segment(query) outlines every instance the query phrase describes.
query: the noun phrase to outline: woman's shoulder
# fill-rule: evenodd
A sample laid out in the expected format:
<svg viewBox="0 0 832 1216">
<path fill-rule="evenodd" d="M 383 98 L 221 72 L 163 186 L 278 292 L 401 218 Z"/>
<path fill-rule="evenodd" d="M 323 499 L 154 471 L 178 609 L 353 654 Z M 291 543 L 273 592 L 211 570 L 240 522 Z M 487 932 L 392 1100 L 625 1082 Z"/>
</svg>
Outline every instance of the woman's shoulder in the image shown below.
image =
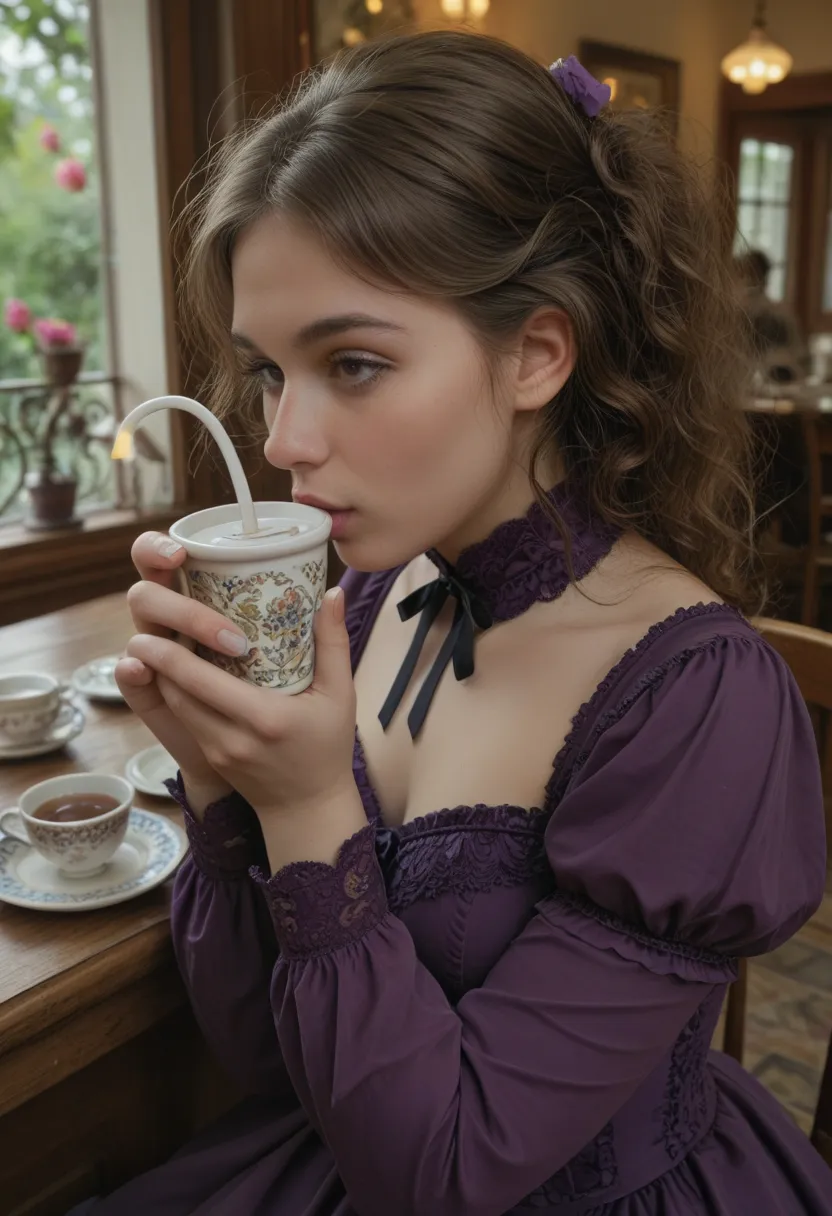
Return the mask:
<svg viewBox="0 0 832 1216">
<path fill-rule="evenodd" d="M 642 537 L 627 535 L 617 544 L 609 557 L 582 585 L 596 603 L 592 606 L 599 623 L 612 608 L 613 629 L 625 640 L 619 647 L 620 658 L 609 674 L 621 674 L 640 681 L 650 672 L 658 679 L 666 667 L 675 668 L 680 675 L 697 652 L 707 651 L 711 658 L 698 666 L 699 679 L 692 673 L 687 683 L 690 690 L 697 683 L 707 686 L 717 669 L 723 669 L 730 677 L 725 694 L 740 690 L 743 683 L 753 686 L 765 685 L 773 696 L 766 697 L 760 709 L 771 709 L 782 694 L 792 698 L 797 688 L 784 660 L 740 609 L 726 603 L 701 580 Z M 587 604 L 583 616 L 591 628 L 594 615 Z"/>
<path fill-rule="evenodd" d="M 637 628 L 641 623 L 645 632 L 649 626 L 664 620 L 679 609 L 700 604 L 720 605 L 724 602 L 708 585 L 645 538 L 633 532 L 627 532 L 619 539 L 608 554 L 580 584 L 580 591 L 616 617 L 627 629 Z"/>
<path fill-rule="evenodd" d="M 580 720 L 590 717 L 589 711 L 606 712 L 631 694 L 633 685 L 641 685 L 649 672 L 657 679 L 666 665 L 680 667 L 697 649 L 710 647 L 717 655 L 720 640 L 765 647 L 764 641 L 741 611 L 727 604 L 697 577 L 639 536 L 624 536 L 588 577 L 565 593 L 564 604 L 552 626 L 568 633 L 574 654 L 592 654 L 596 672 L 605 673 L 589 702 L 581 708 Z"/>
<path fill-rule="evenodd" d="M 568 781 L 550 825 L 549 856 L 560 884 L 659 936 L 680 937 L 696 945 L 733 953 L 758 953 L 786 940 L 816 907 L 823 893 L 825 848 L 819 762 L 809 714 L 787 664 L 740 612 L 688 583 L 697 601 L 673 608 L 675 580 L 655 582 L 651 606 L 662 605 L 641 640 L 625 654 L 580 714 L 573 733 Z"/>
<path fill-rule="evenodd" d="M 583 612 L 585 627 L 591 630 L 597 617 L 599 636 L 604 628 L 618 640 L 618 657 L 579 716 L 583 727 L 593 726 L 596 740 L 615 723 L 627 718 L 626 731 L 673 734 L 675 725 L 692 738 L 697 726 L 718 717 L 723 738 L 742 731 L 744 744 L 752 743 L 745 731 L 751 722 L 775 729 L 787 702 L 803 726 L 805 708 L 788 666 L 739 609 L 724 602 L 706 584 L 641 537 L 625 535 L 607 559 L 580 588 L 590 595 Z"/>
</svg>

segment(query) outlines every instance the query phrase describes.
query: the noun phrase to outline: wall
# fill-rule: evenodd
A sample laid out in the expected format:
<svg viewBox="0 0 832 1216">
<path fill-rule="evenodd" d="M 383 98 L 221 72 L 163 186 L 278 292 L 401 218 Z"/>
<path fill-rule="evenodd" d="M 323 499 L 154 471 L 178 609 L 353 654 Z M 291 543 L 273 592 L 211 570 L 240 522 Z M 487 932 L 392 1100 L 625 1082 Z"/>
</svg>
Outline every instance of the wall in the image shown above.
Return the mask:
<svg viewBox="0 0 832 1216">
<path fill-rule="evenodd" d="M 832 71 L 832 0 L 767 0 L 767 23 L 771 37 L 785 47 L 794 58 L 793 72 Z M 749 27 L 748 5 L 734 1 L 717 7 L 718 27 L 725 52 L 745 39 Z"/>
<path fill-rule="evenodd" d="M 617 0 L 493 0 L 488 15 L 477 27 L 484 32 L 511 41 L 544 64 L 577 52 L 581 38 L 616 44 L 670 58 L 682 60 L 680 143 L 700 160 L 707 161 L 713 155 L 718 93 L 719 30 L 716 19 L 718 0 Z M 440 0 L 415 0 L 420 22 L 430 26 L 442 23 Z"/>
<path fill-rule="evenodd" d="M 616 44 L 682 61 L 680 144 L 704 163 L 713 158 L 718 120 L 721 57 L 747 37 L 755 9 L 752 0 L 492 0 L 489 13 L 476 28 L 512 42 L 544 64 L 576 52 L 581 38 Z M 788 48 L 795 60 L 794 71 L 832 70 L 832 0 L 770 0 L 767 11 L 772 36 Z M 420 23 L 426 26 L 444 24 L 439 0 L 414 0 Z"/>
</svg>

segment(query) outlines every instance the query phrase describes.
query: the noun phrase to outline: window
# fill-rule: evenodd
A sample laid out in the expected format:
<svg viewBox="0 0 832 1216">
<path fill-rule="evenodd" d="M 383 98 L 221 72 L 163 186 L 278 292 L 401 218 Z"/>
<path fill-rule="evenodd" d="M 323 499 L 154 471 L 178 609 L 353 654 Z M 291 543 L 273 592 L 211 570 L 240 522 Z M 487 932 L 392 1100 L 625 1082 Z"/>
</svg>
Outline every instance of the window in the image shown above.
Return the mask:
<svg viewBox="0 0 832 1216">
<path fill-rule="evenodd" d="M 789 79 L 758 97 L 746 98 L 732 85 L 725 117 L 724 143 L 736 190 L 735 254 L 752 247 L 763 250 L 773 263 L 767 290 L 771 299 L 790 305 L 811 345 L 813 335 L 832 331 L 832 105 L 832 73 L 809 77 L 811 87 L 795 84 L 794 97 L 788 93 Z"/>
<path fill-rule="evenodd" d="M 49 463 L 77 482 L 76 500 L 82 508 L 111 505 L 119 499 L 116 471 L 109 460 L 107 436 L 115 408 L 114 385 L 110 373 L 99 161 L 97 154 L 95 89 L 90 8 L 83 0 L 0 0 L 0 299 L 5 321 L 0 327 L 0 520 L 15 519 L 26 513 L 27 497 L 23 478 Z M 55 367 L 38 350 L 45 338 L 78 348 L 81 369 L 72 388 L 62 395 L 46 383 Z M 76 331 L 45 331 L 41 323 L 52 318 L 66 322 Z M 53 444 L 44 443 L 49 421 L 57 415 Z"/>
<path fill-rule="evenodd" d="M 790 144 L 744 137 L 740 144 L 736 253 L 741 253 L 745 247 L 760 249 L 768 255 L 772 264 L 768 285 L 768 295 L 775 301 L 785 300 L 789 259 L 789 232 L 794 162 L 794 149 Z"/>
</svg>

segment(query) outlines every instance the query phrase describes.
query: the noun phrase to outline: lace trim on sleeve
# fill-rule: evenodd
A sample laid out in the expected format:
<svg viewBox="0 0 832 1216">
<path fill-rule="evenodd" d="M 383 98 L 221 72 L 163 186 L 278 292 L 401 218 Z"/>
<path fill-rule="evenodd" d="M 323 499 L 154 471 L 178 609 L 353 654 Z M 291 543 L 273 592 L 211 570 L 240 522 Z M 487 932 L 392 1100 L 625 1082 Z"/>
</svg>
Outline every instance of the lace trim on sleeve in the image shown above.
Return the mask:
<svg viewBox="0 0 832 1216">
<path fill-rule="evenodd" d="M 388 909 L 385 885 L 375 852 L 375 829 L 368 824 L 344 842 L 334 866 L 319 862 L 296 862 L 284 867 L 269 879 L 259 867 L 252 868 L 251 875 L 261 886 L 271 913 L 282 956 L 287 959 L 302 959 L 324 954 L 360 939 L 383 919 Z"/>
<path fill-rule="evenodd" d="M 183 811 L 184 823 L 195 864 L 206 877 L 218 880 L 242 880 L 247 878 L 251 866 L 267 864 L 267 854 L 258 818 L 250 805 L 237 791 L 207 806 L 201 821 L 195 817 L 188 803 L 181 775 L 177 772 L 177 778 L 164 781 L 168 791 Z"/>
</svg>

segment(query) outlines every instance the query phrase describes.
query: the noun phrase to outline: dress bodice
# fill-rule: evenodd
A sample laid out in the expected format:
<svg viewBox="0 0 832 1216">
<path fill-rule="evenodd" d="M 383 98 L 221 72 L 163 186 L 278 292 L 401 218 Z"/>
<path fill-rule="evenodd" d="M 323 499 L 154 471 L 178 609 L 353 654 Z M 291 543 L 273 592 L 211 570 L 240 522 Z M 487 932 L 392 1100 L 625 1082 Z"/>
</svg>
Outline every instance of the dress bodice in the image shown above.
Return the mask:
<svg viewBox="0 0 832 1216">
<path fill-rule="evenodd" d="M 662 941 L 558 887 L 546 851 L 545 832 L 572 777 L 583 762 L 593 727 L 618 700 L 621 683 L 639 684 L 635 671 L 649 672 L 659 658 L 659 641 L 684 621 L 722 622 L 751 631 L 737 612 L 721 604 L 707 604 L 679 612 L 653 629 L 609 674 L 575 718 L 572 732 L 554 759 L 542 808 L 479 805 L 441 808 L 395 829 L 385 826 L 360 739 L 356 732 L 353 770 L 367 815 L 375 830 L 375 849 L 384 876 L 389 908 L 408 927 L 421 963 L 432 973 L 453 1005 L 461 1002 L 467 992 L 479 986 L 545 899 L 560 901 L 565 916 L 580 922 L 582 936 L 588 923 L 601 951 L 620 947 L 651 966 L 677 968 L 703 981 L 703 1002 L 662 1061 L 622 1107 L 572 1161 L 527 1198 L 520 1208 L 583 1212 L 588 1201 L 608 1201 L 658 1176 L 699 1140 L 712 1124 L 716 1093 L 707 1068 L 707 1054 L 727 984 L 735 977 L 734 961 L 710 951 Z M 381 603 L 399 571 L 375 575 L 351 575 L 348 618 L 353 664 L 358 662 Z"/>
</svg>

